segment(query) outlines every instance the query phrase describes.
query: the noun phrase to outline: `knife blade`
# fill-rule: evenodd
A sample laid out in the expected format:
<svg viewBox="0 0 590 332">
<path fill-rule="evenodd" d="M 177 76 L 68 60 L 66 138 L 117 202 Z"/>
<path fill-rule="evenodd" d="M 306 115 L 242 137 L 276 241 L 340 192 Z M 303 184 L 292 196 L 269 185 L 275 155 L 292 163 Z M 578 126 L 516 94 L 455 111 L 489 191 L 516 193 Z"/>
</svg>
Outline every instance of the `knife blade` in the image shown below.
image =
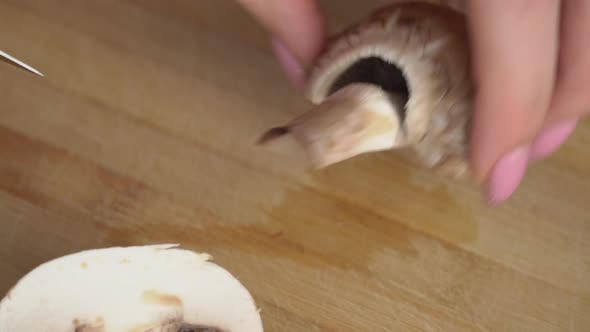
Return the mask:
<svg viewBox="0 0 590 332">
<path fill-rule="evenodd" d="M 0 50 L 0 60 L 15 66 L 19 68 L 33 73 L 42 77 L 44 77 L 44 76 L 41 72 L 29 65 Z"/>
</svg>

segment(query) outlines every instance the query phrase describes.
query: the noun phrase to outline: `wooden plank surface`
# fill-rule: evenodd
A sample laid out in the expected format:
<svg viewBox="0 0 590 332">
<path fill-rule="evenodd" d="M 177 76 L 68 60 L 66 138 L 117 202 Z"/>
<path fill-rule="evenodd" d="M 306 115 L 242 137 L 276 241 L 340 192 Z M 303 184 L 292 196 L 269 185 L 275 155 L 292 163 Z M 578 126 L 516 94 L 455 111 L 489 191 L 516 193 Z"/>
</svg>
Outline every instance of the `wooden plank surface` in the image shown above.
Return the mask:
<svg viewBox="0 0 590 332">
<path fill-rule="evenodd" d="M 267 331 L 590 331 L 590 217 L 586 210 L 590 188 L 590 126 L 586 120 L 556 156 L 532 168 L 519 191 L 506 205 L 492 211 L 483 206 L 477 188 L 450 182 L 414 168 L 392 153 L 363 156 L 316 173 L 290 157 L 271 154 L 253 145 L 261 132 L 305 110 L 306 104 L 284 79 L 270 52 L 267 37 L 258 25 L 232 1 L 150 0 L 59 1 L 5 0 L 0 3 L 0 48 L 41 70 L 47 76 L 41 79 L 0 62 L 0 293 L 4 293 L 22 275 L 40 263 L 71 252 L 97 247 L 176 242 L 187 248 L 208 252 L 247 286 L 261 308 Z M 333 32 L 385 1 L 346 1 L 322 1 Z"/>
</svg>

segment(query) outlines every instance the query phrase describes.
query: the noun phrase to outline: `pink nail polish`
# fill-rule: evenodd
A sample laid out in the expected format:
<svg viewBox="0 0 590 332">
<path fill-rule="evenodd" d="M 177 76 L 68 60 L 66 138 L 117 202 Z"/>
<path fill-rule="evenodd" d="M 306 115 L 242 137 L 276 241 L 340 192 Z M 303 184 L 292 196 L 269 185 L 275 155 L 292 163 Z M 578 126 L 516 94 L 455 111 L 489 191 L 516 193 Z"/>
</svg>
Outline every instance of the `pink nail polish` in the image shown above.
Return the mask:
<svg viewBox="0 0 590 332">
<path fill-rule="evenodd" d="M 507 200 L 514 192 L 520 183 L 525 173 L 529 159 L 530 153 L 530 148 L 526 146 L 524 147 L 520 147 L 505 155 L 496 163 L 490 175 L 487 185 L 487 191 L 488 201 L 491 206 L 495 206 Z"/>
<path fill-rule="evenodd" d="M 570 121 L 566 121 L 544 130 L 540 133 L 534 141 L 531 148 L 531 159 L 536 160 L 543 159 L 552 154 L 564 143 L 574 130 L 578 120 L 572 120 Z"/>
<path fill-rule="evenodd" d="M 272 45 L 273 51 L 281 66 L 288 79 L 295 84 L 298 88 L 302 88 L 305 82 L 304 72 L 301 65 L 293 54 L 285 45 L 281 40 L 273 36 L 272 39 Z"/>
</svg>

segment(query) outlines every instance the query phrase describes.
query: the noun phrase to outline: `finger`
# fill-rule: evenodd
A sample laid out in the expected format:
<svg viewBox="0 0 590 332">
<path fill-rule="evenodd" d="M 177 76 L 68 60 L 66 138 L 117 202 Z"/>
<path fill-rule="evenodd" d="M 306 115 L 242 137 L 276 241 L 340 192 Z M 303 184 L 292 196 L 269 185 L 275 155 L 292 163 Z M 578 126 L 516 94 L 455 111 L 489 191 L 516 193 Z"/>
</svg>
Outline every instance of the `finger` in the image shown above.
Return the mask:
<svg viewBox="0 0 590 332">
<path fill-rule="evenodd" d="M 306 80 L 304 68 L 288 47 L 278 38 L 273 36 L 272 39 L 272 46 L 273 52 L 281 67 L 284 73 L 287 77 L 297 88 L 302 89 L 304 88 Z"/>
<path fill-rule="evenodd" d="M 471 137 L 471 161 L 474 173 L 477 178 L 487 183 L 487 195 L 491 204 L 496 204 L 508 198 L 519 184 L 527 166 L 530 150 L 529 144 L 541 126 L 550 102 L 557 56 L 559 1 L 549 0 L 478 1 L 473 0 L 467 4 L 473 56 L 473 70 L 477 92 Z"/>
<path fill-rule="evenodd" d="M 533 158 L 537 160 L 545 158 L 556 151 L 572 133 L 579 117 L 590 111 L 590 46 L 585 40 L 590 33 L 590 2 L 585 0 L 568 0 L 563 2 L 562 11 L 562 19 L 560 37 L 560 58 L 556 80 L 555 92 L 549 112 L 545 122 L 545 128 L 533 143 Z"/>
<path fill-rule="evenodd" d="M 238 0 L 248 11 L 258 19 L 261 23 L 282 45 L 301 66 L 305 66 L 311 62 L 321 49 L 325 34 L 324 23 L 318 6 L 315 0 L 283 0 L 279 1 L 257 0 Z"/>
<path fill-rule="evenodd" d="M 531 147 L 531 160 L 536 161 L 541 160 L 556 152 L 559 147 L 570 137 L 577 125 L 577 119 L 570 119 L 557 122 L 546 127 L 535 139 Z"/>
<path fill-rule="evenodd" d="M 560 37 L 560 58 L 556 82 L 555 94 L 547 120 L 552 123 L 563 120 L 576 118 L 590 111 L 590 45 L 587 39 L 590 32 L 590 1 L 584 0 L 564 0 L 562 10 L 562 23 Z"/>
</svg>

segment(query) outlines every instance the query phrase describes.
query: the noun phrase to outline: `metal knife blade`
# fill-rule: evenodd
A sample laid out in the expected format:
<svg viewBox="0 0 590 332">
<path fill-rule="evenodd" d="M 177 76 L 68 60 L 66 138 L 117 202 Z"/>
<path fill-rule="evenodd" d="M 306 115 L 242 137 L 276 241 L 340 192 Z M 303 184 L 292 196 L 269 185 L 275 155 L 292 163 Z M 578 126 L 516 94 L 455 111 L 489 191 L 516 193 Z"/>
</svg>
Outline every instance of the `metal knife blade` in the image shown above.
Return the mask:
<svg viewBox="0 0 590 332">
<path fill-rule="evenodd" d="M 4 52 L 0 50 L 0 60 L 1 60 L 15 66 L 19 68 L 33 73 L 42 77 L 44 77 L 44 75 L 36 69 L 19 60 Z"/>
</svg>

